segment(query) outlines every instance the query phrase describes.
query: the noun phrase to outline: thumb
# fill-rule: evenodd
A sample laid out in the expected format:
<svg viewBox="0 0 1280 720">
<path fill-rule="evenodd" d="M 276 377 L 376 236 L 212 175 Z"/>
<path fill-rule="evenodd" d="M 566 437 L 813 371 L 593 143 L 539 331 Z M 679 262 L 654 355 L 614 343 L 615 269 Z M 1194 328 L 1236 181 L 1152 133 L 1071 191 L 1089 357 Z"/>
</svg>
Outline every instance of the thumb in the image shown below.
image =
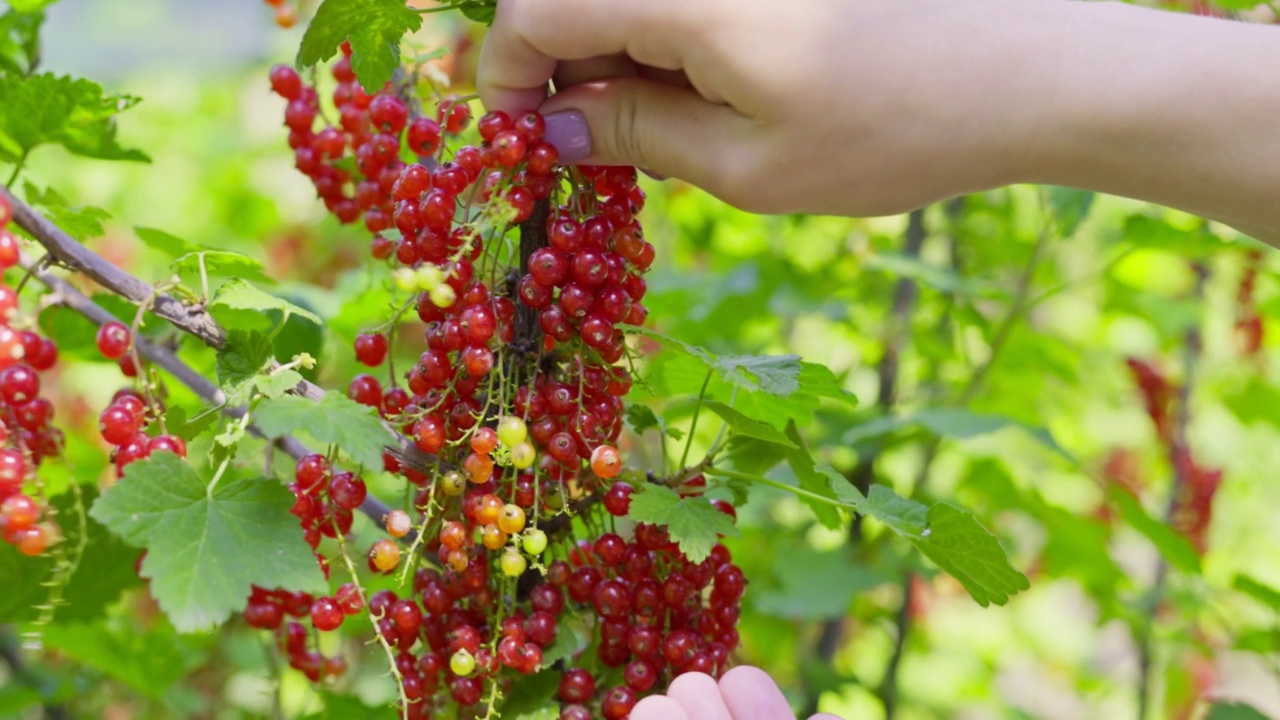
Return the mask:
<svg viewBox="0 0 1280 720">
<path fill-rule="evenodd" d="M 731 108 L 709 102 L 692 90 L 642 78 L 616 78 L 573 86 L 550 97 L 538 110 L 546 118 L 546 140 L 557 147 L 561 161 L 567 164 L 633 166 L 663 175 L 683 179 L 714 193 L 733 177 L 732 169 L 747 149 L 748 120 Z"/>
</svg>

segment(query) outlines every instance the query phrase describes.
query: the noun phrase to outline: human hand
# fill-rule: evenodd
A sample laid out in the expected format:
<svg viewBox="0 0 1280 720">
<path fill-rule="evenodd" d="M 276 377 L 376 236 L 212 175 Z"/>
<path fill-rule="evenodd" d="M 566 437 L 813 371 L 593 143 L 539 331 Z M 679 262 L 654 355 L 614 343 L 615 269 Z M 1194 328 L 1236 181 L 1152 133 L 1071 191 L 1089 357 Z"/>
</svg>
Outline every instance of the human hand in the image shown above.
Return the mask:
<svg viewBox="0 0 1280 720">
<path fill-rule="evenodd" d="M 1035 129 L 1030 111 L 1043 94 L 1043 78 L 1026 77 L 1017 68 L 1051 48 L 1044 15 L 1059 4 L 1002 0 L 788 0 L 644 0 L 500 0 L 495 22 L 483 48 L 477 79 L 485 107 L 514 113 L 537 107 L 548 119 L 548 136 L 570 163 L 633 165 L 693 182 L 740 208 L 761 212 L 802 212 L 874 215 L 902 212 L 941 198 L 1003 184 L 1018 175 L 1014 168 L 1032 148 Z M 544 102 L 547 83 L 554 79 L 560 91 Z"/>
<path fill-rule="evenodd" d="M 697 673 L 688 673 L 675 678 L 665 694 L 647 697 L 636 705 L 629 716 L 630 720 L 792 720 L 794 714 L 774 681 L 765 673 L 756 667 L 742 666 L 728 671 L 718 683 L 708 675 Z M 836 716 L 824 713 L 812 716 L 811 720 L 841 720 Z"/>
</svg>

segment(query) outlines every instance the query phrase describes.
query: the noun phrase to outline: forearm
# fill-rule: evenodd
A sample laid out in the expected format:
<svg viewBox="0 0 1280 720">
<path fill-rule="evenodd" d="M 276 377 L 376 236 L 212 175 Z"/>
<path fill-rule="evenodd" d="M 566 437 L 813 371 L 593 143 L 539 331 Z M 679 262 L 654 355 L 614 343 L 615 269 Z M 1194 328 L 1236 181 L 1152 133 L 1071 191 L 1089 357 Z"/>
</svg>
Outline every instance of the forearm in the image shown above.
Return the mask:
<svg viewBox="0 0 1280 720">
<path fill-rule="evenodd" d="M 1027 164 L 1018 180 L 1074 186 L 1155 202 L 1219 220 L 1267 242 L 1280 245 L 1280 33 L 1280 28 L 1185 16 L 1117 4 L 1071 2 L 1045 15 L 1056 19 L 1062 41 L 1050 46 L 1055 56 L 1040 59 L 1054 96 L 1044 103 L 1043 129 L 1027 153 Z"/>
</svg>

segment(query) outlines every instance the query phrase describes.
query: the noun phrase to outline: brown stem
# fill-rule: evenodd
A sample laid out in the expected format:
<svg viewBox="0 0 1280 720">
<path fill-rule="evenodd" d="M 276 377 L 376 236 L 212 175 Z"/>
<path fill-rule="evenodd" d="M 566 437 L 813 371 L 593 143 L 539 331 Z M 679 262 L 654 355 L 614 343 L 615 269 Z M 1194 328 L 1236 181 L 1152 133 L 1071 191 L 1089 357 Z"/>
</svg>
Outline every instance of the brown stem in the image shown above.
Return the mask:
<svg viewBox="0 0 1280 720">
<path fill-rule="evenodd" d="M 1172 525 L 1181 495 L 1187 486 L 1190 467 L 1187 432 L 1190 415 L 1190 401 L 1202 351 L 1202 328 L 1197 324 L 1187 329 L 1183 347 L 1184 380 L 1177 397 L 1171 437 L 1168 443 L 1168 452 L 1173 474 L 1173 487 L 1169 496 L 1165 512 L 1165 523 Z M 1154 670 L 1153 643 L 1153 628 L 1156 612 L 1164 593 L 1168 578 L 1168 565 L 1162 553 L 1157 558 L 1154 583 L 1147 596 L 1146 612 L 1142 614 L 1144 624 L 1138 632 L 1139 657 L 1138 720 L 1145 720 L 1150 710 Z M 1202 301 L 1209 274 L 1208 267 L 1197 262 L 1193 267 L 1197 278 L 1191 295 L 1197 302 Z"/>
<path fill-rule="evenodd" d="M 519 271 L 521 277 L 528 273 L 530 256 L 537 250 L 549 246 L 547 224 L 551 209 L 551 200 L 545 199 L 536 202 L 531 216 L 520 224 L 520 260 Z M 538 318 L 538 310 L 521 303 L 517 303 L 514 331 L 514 346 L 525 352 L 535 352 L 541 348 L 542 333 Z"/>
<path fill-rule="evenodd" d="M 226 333 L 203 307 L 184 303 L 168 295 L 155 293 L 153 287 L 132 276 L 86 248 L 13 195 L 6 187 L 0 186 L 0 196 L 8 200 L 13 209 L 15 222 L 43 246 L 62 264 L 93 279 L 108 290 L 137 304 L 150 302 L 154 314 L 215 349 L 223 349 L 226 341 Z M 395 444 L 387 447 L 388 452 L 404 465 L 426 474 L 434 473 L 436 460 L 419 450 L 412 440 L 400 433 L 396 427 L 384 422 L 385 426 L 394 433 Z M 304 379 L 290 392 L 317 402 L 325 395 L 324 389 Z"/>
<path fill-rule="evenodd" d="M 225 396 L 219 388 L 180 359 L 169 348 L 151 341 L 138 334 L 132 342 L 138 354 L 163 369 L 207 402 L 216 405 L 225 403 Z M 36 269 L 40 262 L 24 256 L 20 260 L 21 266 L 30 270 L 32 276 L 51 290 L 58 304 L 75 311 L 99 325 L 120 320 L 76 289 L 65 280 L 47 271 Z M 389 506 L 370 494 L 359 509 L 381 526 L 382 520 L 390 510 Z M 274 443 L 291 457 L 297 459 L 312 452 L 303 444 L 291 436 L 281 436 Z M 241 418 L 246 410 L 242 407 L 223 407 L 222 412 L 230 417 Z M 259 429 L 251 424 L 247 430 L 256 436 L 266 439 Z"/>
</svg>

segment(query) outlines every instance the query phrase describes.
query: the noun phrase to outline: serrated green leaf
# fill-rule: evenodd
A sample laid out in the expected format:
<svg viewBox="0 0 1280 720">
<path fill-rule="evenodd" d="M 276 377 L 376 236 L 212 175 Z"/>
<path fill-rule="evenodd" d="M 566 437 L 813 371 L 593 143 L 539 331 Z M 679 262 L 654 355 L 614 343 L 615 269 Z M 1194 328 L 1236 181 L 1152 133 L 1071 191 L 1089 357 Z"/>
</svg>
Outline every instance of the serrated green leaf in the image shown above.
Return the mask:
<svg viewBox="0 0 1280 720">
<path fill-rule="evenodd" d="M 88 206 L 72 206 L 62 195 L 51 188 L 41 191 L 30 182 L 25 182 L 24 191 L 28 203 L 43 210 L 52 222 L 74 238 L 82 242 L 87 239 L 104 235 L 103 222 L 111 218 L 111 214 L 100 208 Z"/>
<path fill-rule="evenodd" d="M 125 477 L 105 492 L 94 504 L 90 515 L 128 543 L 148 550 L 140 574 L 151 581 L 151 593 L 176 628 L 186 633 L 215 626 L 243 608 L 252 584 L 322 593 L 328 587 L 310 549 L 303 540 L 289 509 L 295 499 L 275 481 L 264 479 L 225 480 L 209 491 L 208 482 L 187 462 L 170 453 L 159 453 L 127 466 Z"/>
<path fill-rule="evenodd" d="M 878 418 L 855 426 L 845 433 L 840 440 L 847 444 L 853 444 L 899 431 L 905 428 L 921 427 L 936 436 L 969 439 L 1011 428 L 1021 429 L 1052 450 L 1069 460 L 1075 460 L 1056 440 L 1048 430 L 1023 423 L 1003 415 L 976 412 L 963 408 L 934 408 L 902 416 Z"/>
<path fill-rule="evenodd" d="M 718 510 L 702 497 L 682 498 L 670 489 L 660 485 L 644 484 L 632 496 L 629 517 L 636 522 L 649 523 L 665 527 L 671 539 L 677 543 L 681 551 L 691 562 L 698 563 L 705 559 L 718 541 L 718 536 L 737 537 L 738 531 L 731 518 Z"/>
<path fill-rule="evenodd" d="M 60 144 L 73 153 L 88 157 L 112 160 L 150 161 L 141 151 L 123 148 L 116 141 L 115 116 L 138 102 L 134 97 L 105 95 L 102 87 L 90 81 L 45 73 L 26 77 L 7 75 L 0 78 L 0 133 L 11 152 L 23 153 L 45 144 Z"/>
<path fill-rule="evenodd" d="M 638 434 L 642 434 L 648 430 L 659 428 L 659 419 L 651 408 L 645 405 L 637 404 L 632 404 L 627 408 L 626 415 L 627 422 L 634 432 Z"/>
<path fill-rule="evenodd" d="M 1173 567 L 1183 572 L 1197 574 L 1201 573 L 1201 562 L 1198 554 L 1190 541 L 1167 524 L 1152 517 L 1133 496 L 1118 487 L 1114 487 L 1110 493 L 1111 500 L 1116 506 L 1127 523 L 1153 543 L 1168 563 Z"/>
<path fill-rule="evenodd" d="M 241 384 L 258 375 L 271 357 L 271 340 L 263 333 L 254 331 L 230 330 L 228 334 L 225 346 L 217 355 L 216 374 L 220 383 L 224 388 L 232 384 Z"/>
<path fill-rule="evenodd" d="M 243 279 L 233 279 L 219 288 L 211 305 L 226 307 L 233 310 L 244 310 L 258 312 L 274 310 L 305 318 L 318 325 L 322 323 L 320 318 L 311 311 L 262 291 Z"/>
<path fill-rule="evenodd" d="M 189 253 L 199 252 L 203 247 L 159 229 L 140 226 L 136 226 L 134 230 L 137 237 L 145 245 L 174 259 Z"/>
<path fill-rule="evenodd" d="M 255 383 L 258 391 L 264 396 L 272 399 L 281 397 L 296 387 L 303 381 L 302 375 L 291 369 L 279 369 L 268 374 L 256 377 Z"/>
<path fill-rule="evenodd" d="M 193 417 L 189 417 L 187 410 L 178 404 L 169 408 L 165 416 L 166 425 L 170 433 L 189 441 L 203 433 L 213 426 L 220 417 L 220 413 L 206 408 Z"/>
<path fill-rule="evenodd" d="M 496 0 L 445 0 L 446 3 L 458 9 L 464 16 L 473 21 L 489 25 L 493 23 L 496 11 Z"/>
<path fill-rule="evenodd" d="M 343 40 L 349 40 L 352 48 L 352 67 L 362 87 L 369 93 L 376 92 L 392 79 L 393 73 L 400 64 L 400 44 L 404 35 L 421 27 L 422 17 L 401 0 L 324 0 L 304 34 L 297 60 L 299 66 L 308 67 L 333 58 Z"/>
<path fill-rule="evenodd" d="M 972 514 L 948 504 L 940 503 L 928 508 L 922 504 L 899 496 L 885 486 L 875 485 L 866 497 L 850 483 L 833 481 L 833 488 L 839 498 L 864 514 L 877 519 L 907 539 L 926 557 L 961 582 L 974 600 L 984 607 L 991 604 L 1004 605 L 1013 594 L 1030 587 L 1026 576 L 1011 565 L 997 538 L 980 524 Z"/>
<path fill-rule="evenodd" d="M 802 365 L 798 355 L 769 356 L 733 355 L 720 357 L 715 361 L 714 366 L 726 380 L 737 386 L 749 389 L 758 389 L 770 394 L 784 397 L 790 395 L 800 389 L 799 377 Z"/>
<path fill-rule="evenodd" d="M 97 618 L 125 589 L 141 584 L 133 569 L 139 553 L 109 532 L 107 528 L 90 517 L 86 518 L 88 531 L 85 551 L 63 594 L 64 604 L 56 608 L 55 619 L 59 621 L 82 621 Z M 0 622 L 15 622 L 35 619 L 38 614 L 35 607 L 46 602 L 50 591 L 42 585 L 50 576 L 55 558 L 49 556 L 30 558 L 23 556 L 10 543 L 0 543 L 0 584 L 5 590 L 0 596 Z M 69 547 L 79 543 L 79 524 L 75 520 L 74 495 L 68 491 L 52 498 L 51 503 L 63 520 L 60 526 Z M 81 486 L 86 509 L 97 499 L 97 489 L 91 486 Z"/>
<path fill-rule="evenodd" d="M 704 406 L 722 418 L 733 432 L 741 436 L 749 437 L 790 448 L 796 448 L 795 444 L 785 435 L 772 426 L 749 418 L 726 404 L 711 400 L 705 400 Z"/>
<path fill-rule="evenodd" d="M 785 449 L 785 459 L 799 482 L 800 488 L 810 494 L 835 499 L 832 489 L 833 477 L 843 482 L 843 477 L 829 468 L 818 468 L 800 435 L 793 421 L 787 425 L 786 436 L 792 443 L 792 447 Z M 843 521 L 837 508 L 830 504 L 804 495 L 798 495 L 799 499 L 812 510 L 820 524 L 829 529 L 838 529 L 843 525 Z"/>
<path fill-rule="evenodd" d="M 238 278 L 266 284 L 275 284 L 274 280 L 268 276 L 261 262 L 244 254 L 230 251 L 210 249 L 201 249 L 182 255 L 171 263 L 171 267 L 186 279 L 194 280 L 199 277 L 201 261 L 203 262 L 206 275 Z"/>
<path fill-rule="evenodd" d="M 394 439 L 390 431 L 382 424 L 373 408 L 356 403 L 340 393 L 329 391 L 319 403 L 297 396 L 286 396 L 265 401 L 260 405 L 254 415 L 254 420 L 260 430 L 272 438 L 304 431 L 323 444 L 335 444 L 355 461 L 367 468 L 381 469 L 383 448 L 393 443 Z"/>
</svg>

